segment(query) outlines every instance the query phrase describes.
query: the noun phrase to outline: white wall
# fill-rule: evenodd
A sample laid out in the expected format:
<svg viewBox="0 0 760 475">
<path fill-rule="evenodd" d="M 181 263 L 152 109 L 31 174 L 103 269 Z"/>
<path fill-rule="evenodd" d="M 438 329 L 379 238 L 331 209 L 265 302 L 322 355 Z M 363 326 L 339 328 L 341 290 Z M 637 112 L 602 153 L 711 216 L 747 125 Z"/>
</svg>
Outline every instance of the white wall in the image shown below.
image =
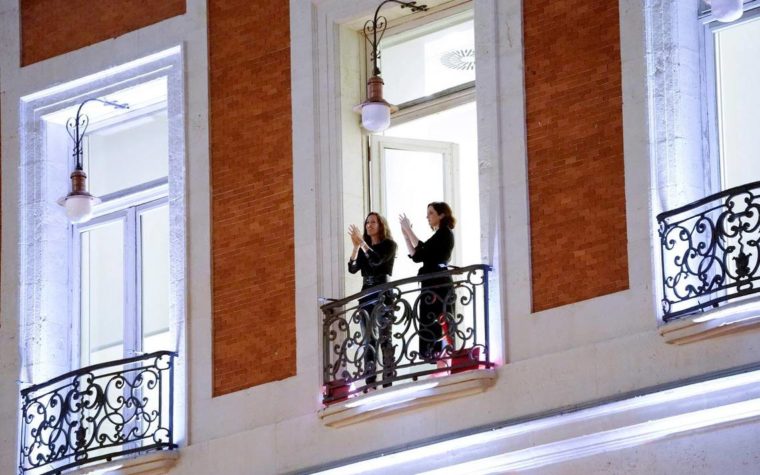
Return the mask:
<svg viewBox="0 0 760 475">
<path fill-rule="evenodd" d="M 260 473 L 286 472 L 515 418 L 756 361 L 760 344 L 755 334 L 743 334 L 681 347 L 666 344 L 657 331 L 651 261 L 650 149 L 643 7 L 639 0 L 620 0 L 622 50 L 624 135 L 630 290 L 534 314 L 530 312 L 530 276 L 520 3 L 513 0 L 475 0 L 479 52 L 478 99 L 480 157 L 494 179 L 487 185 L 493 201 L 501 201 L 485 221 L 502 257 L 496 264 L 502 283 L 501 303 L 503 311 L 496 323 L 503 327 L 504 359 L 510 363 L 500 368 L 496 386 L 482 394 L 339 429 L 325 428 L 319 420 L 321 341 L 317 297 L 342 288 L 333 266 L 343 271 L 342 227 L 329 196 L 342 178 L 334 164 L 340 158 L 340 103 L 330 102 L 336 93 L 320 86 L 335 83 L 336 65 L 320 59 L 334 56 L 336 26 L 369 14 L 377 6 L 376 0 L 291 0 L 293 127 L 297 348 L 297 376 L 212 399 L 207 67 L 205 1 L 188 0 L 188 14 L 19 70 L 17 1 L 0 0 L 0 87 L 2 91 L 2 298 L 0 305 L 0 465 L 0 473 L 15 472 L 19 366 L 18 195 L 16 168 L 19 160 L 18 115 L 19 97 L 182 43 L 186 54 L 187 110 L 188 314 L 189 436 L 173 474 Z M 709 461 L 727 460 L 720 451 L 735 447 L 740 454 L 729 462 L 736 467 L 756 456 L 749 443 L 758 433 L 756 426 L 740 426 L 694 437 Z M 652 467 L 680 447 L 678 439 L 665 446 L 652 444 L 615 455 L 615 467 L 626 467 L 629 460 L 641 467 Z M 604 469 L 605 456 L 597 456 L 553 473 L 574 473 Z"/>
<path fill-rule="evenodd" d="M 755 422 L 750 425 L 720 427 L 711 431 L 691 434 L 646 444 L 624 450 L 610 452 L 586 458 L 582 458 L 561 464 L 546 466 L 523 472 L 526 475 L 573 475 L 577 474 L 592 475 L 680 475 L 707 474 L 756 475 L 760 464 L 760 424 Z"/>
</svg>

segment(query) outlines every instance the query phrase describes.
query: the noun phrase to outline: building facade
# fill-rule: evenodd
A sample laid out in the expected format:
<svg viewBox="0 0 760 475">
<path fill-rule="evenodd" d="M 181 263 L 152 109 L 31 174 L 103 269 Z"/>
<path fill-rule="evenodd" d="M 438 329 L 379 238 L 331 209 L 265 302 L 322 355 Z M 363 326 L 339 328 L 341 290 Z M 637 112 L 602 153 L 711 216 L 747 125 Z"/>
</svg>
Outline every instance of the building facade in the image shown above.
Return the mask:
<svg viewBox="0 0 760 475">
<path fill-rule="evenodd" d="M 759 140 L 754 128 L 760 103 L 754 79 L 760 79 L 760 0 L 741 2 L 740 15 L 723 14 L 720 2 L 648 0 L 536 2 L 505 0 L 430 0 L 424 9 L 371 0 L 173 0 L 164 2 L 0 0 L 0 155 L 2 162 L 0 263 L 0 473 L 142 473 L 195 474 L 312 473 L 737 473 L 760 471 L 760 372 L 756 276 L 760 276 Z M 433 234 L 424 220 L 428 202 L 447 201 L 457 218 L 442 307 L 435 311 L 437 353 L 423 356 L 424 314 L 436 301 L 408 256 L 397 215 L 407 215 L 422 242 Z M 391 283 L 361 294 L 362 279 L 345 268 L 354 251 L 346 228 L 361 224 L 370 210 L 384 213 L 398 246 Z M 381 71 L 386 100 L 399 106 L 384 132 L 368 133 L 353 107 L 365 100 L 373 67 Z M 72 170 L 86 172 L 90 194 L 71 196 Z M 373 29 L 385 31 L 373 58 Z"/>
</svg>

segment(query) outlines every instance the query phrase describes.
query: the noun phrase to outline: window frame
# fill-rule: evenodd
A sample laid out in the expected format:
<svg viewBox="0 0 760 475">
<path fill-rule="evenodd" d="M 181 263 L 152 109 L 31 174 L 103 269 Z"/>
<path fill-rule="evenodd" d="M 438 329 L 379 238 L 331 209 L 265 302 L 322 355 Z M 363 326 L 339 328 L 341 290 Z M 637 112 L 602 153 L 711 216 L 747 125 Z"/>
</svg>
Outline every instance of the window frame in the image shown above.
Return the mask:
<svg viewBox="0 0 760 475">
<path fill-rule="evenodd" d="M 313 87 L 294 89 L 294 102 L 313 105 L 294 117 L 294 128 L 303 132 L 294 137 L 295 171 L 314 169 L 313 178 L 297 173 L 295 181 L 306 180 L 310 187 L 296 187 L 296 216 L 313 223 L 315 232 L 296 229 L 296 241 L 315 241 L 317 261 L 313 264 L 296 254 L 296 285 L 312 285 L 303 276 L 316 274 L 316 295 L 324 299 L 344 294 L 347 286 L 344 257 L 349 250 L 343 237 L 346 226 L 346 210 L 353 216 L 362 215 L 368 206 L 354 190 L 359 186 L 366 187 L 367 140 L 360 130 L 358 116 L 351 113 L 353 107 L 363 101 L 367 77 L 363 61 L 366 45 L 360 31 L 378 6 L 363 0 L 353 4 L 349 13 L 343 5 L 331 4 L 319 5 L 313 10 L 311 20 L 297 17 L 304 28 L 312 28 L 312 37 L 295 42 L 296 53 L 305 60 L 294 63 L 296 77 L 313 77 Z M 479 64 L 475 94 L 478 105 L 478 150 L 481 205 L 481 258 L 495 265 L 494 272 L 489 273 L 489 287 L 494 293 L 489 302 L 493 361 L 507 363 L 505 326 L 501 317 L 509 306 L 515 311 L 529 312 L 529 300 L 517 291 L 510 305 L 507 296 L 516 287 L 506 279 L 506 267 L 510 267 L 516 283 L 529 277 L 529 269 L 522 257 L 524 253 L 511 251 L 528 247 L 529 237 L 520 226 L 509 227 L 508 223 L 527 222 L 527 169 L 525 161 L 502 158 L 523 156 L 525 152 L 522 96 L 502 93 L 522 84 L 520 41 L 503 42 L 507 54 L 496 49 L 482 47 L 518 25 L 517 19 L 496 0 L 455 0 L 431 7 L 427 12 L 411 14 L 407 11 L 391 9 L 385 11 L 393 28 L 416 18 L 432 19 L 452 14 L 456 8 L 470 8 L 474 11 L 476 58 Z M 309 341 L 315 334 L 306 327 L 299 335 L 299 342 Z M 501 124 L 517 120 L 514 127 L 503 128 Z M 357 177 L 347 182 L 347 169 Z M 362 157 L 347 152 L 361 150 Z M 308 211 L 317 202 L 315 215 Z M 508 239 L 516 247 L 506 248 Z M 516 205 L 515 213 L 507 212 Z"/>
<path fill-rule="evenodd" d="M 703 128 L 705 139 L 703 148 L 709 161 L 714 164 L 713 178 L 719 191 L 725 189 L 725 160 L 722 143 L 721 114 L 720 98 L 718 88 L 720 71 L 717 63 L 718 57 L 717 46 L 715 35 L 721 31 L 727 30 L 750 21 L 760 21 L 760 0 L 754 0 L 744 3 L 744 13 L 740 19 L 727 23 L 719 22 L 712 17 L 709 8 L 703 3 L 698 15 L 698 19 L 701 23 L 700 42 L 700 74 L 704 108 L 703 113 Z"/>
<path fill-rule="evenodd" d="M 149 198 L 145 201 L 139 186 L 130 189 L 137 189 L 137 195 L 121 207 L 99 215 L 88 222 L 71 225 L 72 238 L 70 276 L 73 294 L 72 311 L 72 325 L 73 335 L 79 337 L 72 340 L 72 366 L 77 367 L 93 364 L 89 361 L 83 362 L 84 329 L 82 310 L 81 235 L 85 232 L 121 220 L 124 224 L 123 230 L 124 236 L 124 272 L 122 278 L 124 289 L 123 332 L 123 359 L 143 353 L 142 328 L 142 294 L 141 290 L 142 276 L 141 216 L 145 213 L 160 207 L 169 205 L 168 192 L 157 198 Z"/>
<path fill-rule="evenodd" d="M 142 213 L 169 204 L 169 175 L 161 178 L 144 182 L 101 196 L 101 202 L 93 207 L 93 218 L 86 223 L 70 224 L 70 254 L 69 279 L 71 283 L 72 301 L 70 306 L 72 327 L 71 350 L 70 360 L 72 368 L 78 368 L 91 364 L 88 357 L 85 363 L 82 351 L 84 333 L 82 309 L 81 238 L 82 233 L 117 220 L 123 220 L 124 272 L 122 280 L 124 291 L 123 328 L 123 358 L 142 354 L 141 267 L 141 255 L 140 242 L 141 230 L 140 217 Z M 155 103 L 141 106 L 130 111 L 126 114 L 93 123 L 83 138 L 84 157 L 83 164 L 85 171 L 89 173 L 90 147 L 89 137 L 92 133 L 120 125 L 167 110 L 167 99 Z M 69 161 L 69 167 L 73 168 L 75 164 L 73 154 Z M 167 128 L 167 141 L 170 132 Z"/>
<path fill-rule="evenodd" d="M 399 109 L 391 114 L 391 121 L 393 125 L 398 125 L 430 115 L 471 102 L 476 102 L 476 79 L 437 92 L 427 96 L 418 97 L 396 105 Z M 443 9 L 430 12 L 422 12 L 411 15 L 389 25 L 378 48 L 382 51 L 384 41 L 393 40 L 393 37 L 415 30 L 422 30 L 416 35 L 412 35 L 410 39 L 439 30 L 428 27 L 431 23 L 442 22 L 441 29 L 467 21 L 474 21 L 475 10 L 473 4 L 469 1 L 463 1 Z M 362 33 L 358 32 L 361 41 L 365 44 L 364 55 L 364 73 L 366 79 L 372 70 L 371 51 L 369 45 L 364 42 L 364 37 Z M 456 20 L 446 21 L 459 16 L 463 17 L 462 21 Z M 365 135 L 369 135 L 366 131 L 362 131 Z"/>
<path fill-rule="evenodd" d="M 365 203 L 367 207 L 365 214 L 371 210 L 385 209 L 385 201 L 379 189 L 385 177 L 384 164 L 376 162 L 386 148 L 397 148 L 391 144 L 396 144 L 400 150 L 421 151 L 435 151 L 443 154 L 445 171 L 443 187 L 456 216 L 460 216 L 460 201 L 461 189 L 456 183 L 460 176 L 460 157 L 458 144 L 427 139 L 413 138 L 403 138 L 381 134 L 372 134 L 357 125 L 366 141 Z M 406 42 L 469 21 L 473 21 L 473 47 L 475 47 L 475 6 L 470 0 L 465 0 L 443 8 L 425 12 L 418 12 L 388 26 L 379 45 L 379 51 L 382 52 L 383 41 L 390 41 L 391 45 Z M 474 80 L 462 83 L 429 95 L 415 98 L 397 105 L 398 111 L 391 113 L 391 124 L 390 128 L 430 116 L 471 103 L 478 107 L 476 93 L 477 71 L 476 65 Z M 359 38 L 365 45 L 363 61 L 366 75 L 372 71 L 371 51 L 361 31 L 358 31 Z M 457 262 L 461 253 L 454 249 L 450 263 L 458 265 L 467 265 L 472 263 Z M 462 243 L 461 225 L 454 230 L 456 242 Z M 483 255 L 483 243 L 481 238 L 479 255 Z M 480 234 L 484 233 L 482 220 L 480 226 Z M 479 200 L 483 198 L 479 189 Z M 476 130 L 481 129 L 476 122 Z M 479 181 L 478 188 L 483 187 Z"/>
<path fill-rule="evenodd" d="M 70 224 L 56 201 L 70 190 L 71 139 L 60 120 L 72 116 L 56 117 L 62 110 L 75 108 L 88 97 L 107 97 L 118 100 L 122 92 L 160 78 L 166 78 L 166 101 L 169 143 L 169 180 L 161 185 L 168 189 L 170 224 L 170 347 L 179 354 L 175 360 L 174 383 L 175 410 L 173 439 L 181 446 L 186 445 L 188 432 L 187 407 L 188 398 L 187 331 L 189 243 L 188 238 L 188 160 L 191 155 L 187 141 L 187 129 L 192 121 L 187 114 L 187 99 L 185 45 L 169 42 L 164 48 L 151 54 L 139 53 L 109 60 L 107 69 L 93 71 L 89 66 L 84 72 L 74 69 L 52 81 L 43 81 L 39 89 L 19 97 L 19 182 L 16 189 L 21 216 L 19 237 L 17 242 L 19 283 L 17 301 L 19 315 L 22 380 L 27 384 L 40 383 L 72 370 L 72 346 L 74 342 L 72 311 L 73 298 L 69 270 L 72 264 Z"/>
</svg>

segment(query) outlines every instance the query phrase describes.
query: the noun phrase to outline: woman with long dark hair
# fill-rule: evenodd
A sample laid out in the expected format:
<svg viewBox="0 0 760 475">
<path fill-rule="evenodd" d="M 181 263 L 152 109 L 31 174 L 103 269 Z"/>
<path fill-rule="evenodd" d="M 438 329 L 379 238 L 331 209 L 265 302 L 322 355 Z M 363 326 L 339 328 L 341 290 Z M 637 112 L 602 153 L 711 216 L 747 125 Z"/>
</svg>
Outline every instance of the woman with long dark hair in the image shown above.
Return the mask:
<svg viewBox="0 0 760 475">
<path fill-rule="evenodd" d="M 386 283 L 392 273 L 397 246 L 393 240 L 386 220 L 379 213 L 370 212 L 365 219 L 363 235 L 355 225 L 349 226 L 349 235 L 354 246 L 351 258 L 348 263 L 348 271 L 353 274 L 360 272 L 363 278 L 362 291 Z M 359 300 L 360 321 L 364 335 L 363 344 L 364 373 L 368 375 L 366 381 L 369 386 L 376 382 L 378 352 L 382 352 L 383 380 L 390 379 L 393 374 L 394 350 L 391 343 L 393 313 L 383 312 L 383 295 L 370 293 Z M 383 386 L 390 386 L 390 381 Z"/>
<path fill-rule="evenodd" d="M 446 270 L 454 247 L 454 236 L 453 231 L 456 221 L 450 206 L 444 202 L 431 202 L 427 208 L 427 221 L 434 233 L 426 242 L 420 241 L 413 231 L 408 218 L 403 213 L 400 217 L 400 223 L 410 257 L 414 262 L 422 262 L 422 267 L 418 270 L 418 275 L 430 274 Z M 453 313 L 454 297 L 451 293 L 452 278 L 447 276 L 421 280 L 421 292 L 418 300 L 419 336 L 419 351 L 422 358 L 428 360 L 435 359 L 443 350 L 441 321 L 445 318 L 447 313 Z"/>
</svg>

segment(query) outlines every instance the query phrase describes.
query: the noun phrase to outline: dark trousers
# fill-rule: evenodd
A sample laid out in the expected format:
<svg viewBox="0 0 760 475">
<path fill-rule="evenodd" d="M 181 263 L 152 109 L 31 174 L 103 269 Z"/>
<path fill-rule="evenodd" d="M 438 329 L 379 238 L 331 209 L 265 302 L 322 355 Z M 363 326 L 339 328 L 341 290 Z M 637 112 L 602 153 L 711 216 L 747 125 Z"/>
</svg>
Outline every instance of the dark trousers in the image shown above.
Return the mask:
<svg viewBox="0 0 760 475">
<path fill-rule="evenodd" d="M 441 320 L 446 318 L 447 314 L 454 314 L 454 298 L 451 285 L 446 285 L 452 282 L 451 278 L 442 278 L 423 281 L 419 299 L 418 313 L 419 325 L 419 351 L 421 359 L 431 360 L 439 356 L 443 349 L 443 330 L 441 324 Z"/>
<path fill-rule="evenodd" d="M 361 327 L 364 337 L 363 341 L 364 351 L 363 357 L 365 380 L 369 386 L 377 381 L 378 365 L 382 366 L 382 375 L 383 387 L 391 386 L 390 380 L 395 374 L 394 368 L 395 356 L 392 341 L 393 314 L 390 308 L 389 297 L 381 294 L 374 294 L 363 297 L 360 301 L 362 311 Z M 377 358 L 382 354 L 382 359 Z"/>
</svg>

